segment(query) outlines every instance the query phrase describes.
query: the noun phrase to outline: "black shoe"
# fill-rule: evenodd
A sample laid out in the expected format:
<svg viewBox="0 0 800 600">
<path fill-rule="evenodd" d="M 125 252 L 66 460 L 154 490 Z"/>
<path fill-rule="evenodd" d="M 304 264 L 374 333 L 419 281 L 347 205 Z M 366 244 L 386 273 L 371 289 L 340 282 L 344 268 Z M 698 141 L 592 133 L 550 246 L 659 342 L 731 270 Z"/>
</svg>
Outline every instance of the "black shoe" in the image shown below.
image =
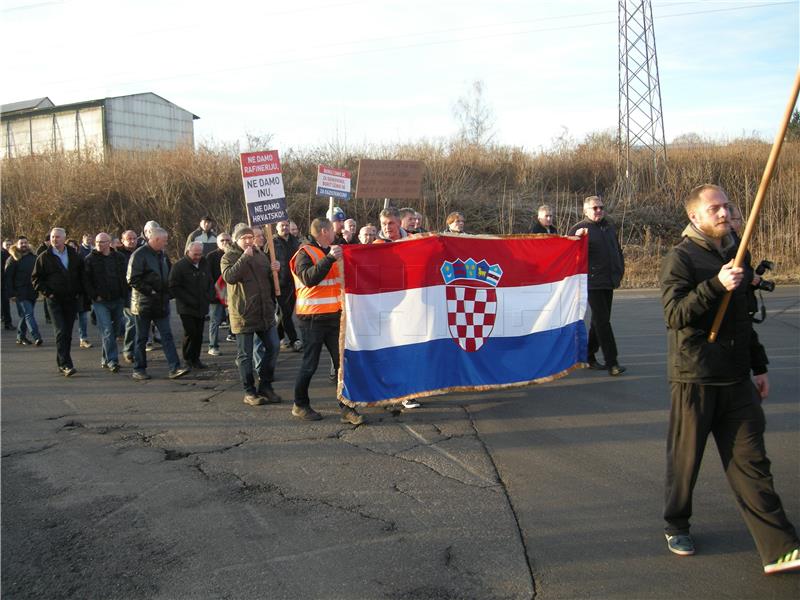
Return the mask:
<svg viewBox="0 0 800 600">
<path fill-rule="evenodd" d="M 294 405 L 292 409 L 292 415 L 302 420 L 310 421 L 314 421 L 321 420 L 322 416 L 311 408 L 309 407 L 302 407 Z"/>
<path fill-rule="evenodd" d="M 588 360 L 589 369 L 598 370 L 605 370 L 608 368 L 606 365 L 599 362 L 593 357 L 590 357 Z"/>
<path fill-rule="evenodd" d="M 39 339 L 34 340 L 34 345 L 38 347 L 42 346 L 43 342 L 42 338 L 37 338 Z"/>
<path fill-rule="evenodd" d="M 612 365 L 612 366 L 608 368 L 609 375 L 612 376 L 618 376 L 625 372 L 626 368 L 622 366 L 618 365 Z"/>
<path fill-rule="evenodd" d="M 170 371 L 168 375 L 169 379 L 176 379 L 181 377 L 185 375 L 192 370 L 188 367 L 179 367 Z"/>
<path fill-rule="evenodd" d="M 32 345 L 33 343 L 31 340 L 24 336 L 16 339 L 16 344 L 21 345 Z"/>
<path fill-rule="evenodd" d="M 112 373 L 116 373 L 120 371 L 120 367 L 118 363 L 108 363 L 107 367 Z"/>
<path fill-rule="evenodd" d="M 62 374 L 66 377 L 70 377 L 74 375 L 77 371 L 74 367 L 62 367 L 58 370 L 60 370 Z"/>
<path fill-rule="evenodd" d="M 7 323 L 4 325 L 4 329 L 7 330 L 14 330 L 17 328 L 11 323 Z"/>
<path fill-rule="evenodd" d="M 197 361 L 193 361 L 190 363 L 192 368 L 203 370 L 208 368 L 208 365 L 198 360 Z"/>
<path fill-rule="evenodd" d="M 277 404 L 282 402 L 282 398 L 271 388 L 259 388 L 258 392 L 257 392 L 260 397 L 264 398 L 265 402 L 269 404 Z"/>
</svg>

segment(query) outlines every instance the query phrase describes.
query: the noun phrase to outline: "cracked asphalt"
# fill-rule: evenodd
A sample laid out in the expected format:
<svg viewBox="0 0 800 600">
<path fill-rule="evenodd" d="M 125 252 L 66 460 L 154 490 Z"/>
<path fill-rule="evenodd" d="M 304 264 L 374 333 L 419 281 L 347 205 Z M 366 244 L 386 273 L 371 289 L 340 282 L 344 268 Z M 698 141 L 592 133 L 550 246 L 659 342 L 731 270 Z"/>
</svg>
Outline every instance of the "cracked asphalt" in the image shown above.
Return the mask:
<svg viewBox="0 0 800 600">
<path fill-rule="evenodd" d="M 666 552 L 660 519 L 668 393 L 665 378 L 665 340 L 657 294 L 639 291 L 616 294 L 613 319 L 622 362 L 630 369 L 619 379 L 586 370 L 546 385 L 500 392 L 435 397 L 414 411 L 367 410 L 367 426 L 341 425 L 324 359 L 311 388 L 312 405 L 326 417 L 321 422 L 301 423 L 290 416 L 292 384 L 300 356 L 281 352 L 275 386 L 285 403 L 258 407 L 244 405 L 233 365 L 234 344 L 225 345 L 221 357 L 206 357 L 212 369 L 171 382 L 160 350 L 148 357 L 153 381 L 132 382 L 129 367 L 114 375 L 99 368 L 99 348 L 73 350 L 78 374 L 69 380 L 57 375 L 51 327 L 42 326 L 46 344 L 40 348 L 16 346 L 13 332 L 2 333 L 2 593 L 4 598 L 254 598 L 405 599 L 647 598 L 795 598 L 800 596 L 800 576 L 763 577 L 753 544 L 739 516 L 711 441 L 695 494 L 696 557 L 678 558 Z M 792 522 L 800 525 L 800 287 L 783 286 L 766 298 L 770 315 L 758 330 L 770 357 L 771 397 L 764 405 L 768 420 L 767 445 L 778 490 Z"/>
</svg>

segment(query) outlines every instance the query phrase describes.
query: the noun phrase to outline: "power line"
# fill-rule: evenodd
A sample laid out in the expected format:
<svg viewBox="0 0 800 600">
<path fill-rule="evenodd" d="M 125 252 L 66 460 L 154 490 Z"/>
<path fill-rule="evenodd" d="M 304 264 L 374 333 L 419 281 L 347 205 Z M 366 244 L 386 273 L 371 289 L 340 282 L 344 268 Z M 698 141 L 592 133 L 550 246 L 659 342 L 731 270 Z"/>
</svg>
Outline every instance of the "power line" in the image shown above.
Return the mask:
<svg viewBox="0 0 800 600">
<path fill-rule="evenodd" d="M 111 83 L 119 87 L 205 76 L 239 72 L 269 67 L 353 56 L 386 53 L 403 50 L 461 43 L 461 42 L 514 37 L 528 34 L 583 29 L 618 24 L 616 20 L 598 21 L 582 24 L 530 29 L 513 32 L 488 33 L 484 35 L 464 37 L 415 43 L 379 48 L 361 49 L 331 54 L 329 53 L 303 57 L 294 57 L 278 60 L 241 66 L 202 70 L 181 74 Z M 759 3 L 740 6 L 665 14 L 658 16 L 657 20 L 680 17 L 738 11 L 796 4 L 793 0 Z M 611 11 L 595 11 L 590 13 L 578 13 L 567 16 L 546 17 L 520 22 L 492 25 L 488 27 L 497 27 L 552 20 L 604 14 Z M 434 31 L 429 33 L 405 34 L 377 39 L 382 41 L 405 38 L 410 36 L 425 35 L 471 30 L 477 28 L 486 29 L 486 24 L 479 26 L 473 26 Z M 314 50 L 339 47 L 343 43 L 338 43 L 314 47 Z M 43 86 L 67 83 L 75 79 L 45 82 Z M 676 4 L 693 4 L 693 2 L 677 2 Z M 365 41 L 350 42 L 357 45 Z"/>
</svg>

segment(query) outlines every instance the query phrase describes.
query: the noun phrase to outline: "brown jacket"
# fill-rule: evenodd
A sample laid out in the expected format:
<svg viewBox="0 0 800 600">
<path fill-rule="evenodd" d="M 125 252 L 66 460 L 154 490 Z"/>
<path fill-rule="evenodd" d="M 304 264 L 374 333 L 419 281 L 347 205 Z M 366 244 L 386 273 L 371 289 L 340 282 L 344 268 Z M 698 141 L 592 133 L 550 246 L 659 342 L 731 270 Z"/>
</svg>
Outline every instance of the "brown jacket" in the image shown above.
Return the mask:
<svg viewBox="0 0 800 600">
<path fill-rule="evenodd" d="M 254 247 L 254 256 L 248 257 L 235 243 L 221 258 L 221 270 L 223 279 L 227 285 L 228 304 L 231 332 L 235 334 L 265 331 L 275 324 L 274 284 L 268 255 Z"/>
</svg>

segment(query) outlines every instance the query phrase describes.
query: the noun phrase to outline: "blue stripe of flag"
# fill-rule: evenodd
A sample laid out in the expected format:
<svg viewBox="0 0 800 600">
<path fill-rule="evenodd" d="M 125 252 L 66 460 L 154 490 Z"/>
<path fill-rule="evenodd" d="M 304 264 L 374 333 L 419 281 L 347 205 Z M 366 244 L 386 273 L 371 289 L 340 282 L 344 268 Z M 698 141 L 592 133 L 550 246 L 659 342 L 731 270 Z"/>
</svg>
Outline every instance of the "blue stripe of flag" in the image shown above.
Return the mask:
<svg viewBox="0 0 800 600">
<path fill-rule="evenodd" d="M 368 351 L 344 350 L 345 363 L 343 397 L 357 403 L 368 403 L 420 393 L 425 391 L 466 386 L 500 385 L 527 382 L 562 372 L 587 358 L 587 335 L 584 322 L 580 320 L 561 328 L 517 337 L 489 337 L 480 351 L 467 353 L 453 339 L 439 339 L 433 341 Z"/>
</svg>

